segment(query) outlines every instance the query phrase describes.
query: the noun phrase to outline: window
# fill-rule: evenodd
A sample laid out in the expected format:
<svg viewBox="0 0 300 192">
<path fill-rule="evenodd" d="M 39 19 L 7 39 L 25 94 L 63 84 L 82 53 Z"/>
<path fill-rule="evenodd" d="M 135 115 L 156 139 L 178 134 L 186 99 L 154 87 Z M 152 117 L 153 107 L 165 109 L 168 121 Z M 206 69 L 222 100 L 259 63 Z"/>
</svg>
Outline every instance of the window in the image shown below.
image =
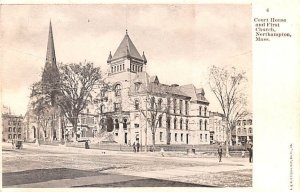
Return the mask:
<svg viewBox="0 0 300 192">
<path fill-rule="evenodd" d="M 177 102 L 175 98 L 174 97 L 173 104 L 173 112 L 176 113 L 176 102 Z"/>
<path fill-rule="evenodd" d="M 199 124 L 200 130 L 202 130 L 202 120 L 201 118 Z"/>
<path fill-rule="evenodd" d="M 207 143 L 207 134 L 205 134 L 205 140 Z"/>
<path fill-rule="evenodd" d="M 12 135 L 10 133 L 8 136 L 8 139 L 12 139 Z"/>
<path fill-rule="evenodd" d="M 249 129 L 249 133 L 252 133 L 252 128 L 250 127 Z"/>
<path fill-rule="evenodd" d="M 181 140 L 183 143 L 183 133 L 181 133 Z"/>
<path fill-rule="evenodd" d="M 21 139 L 21 134 L 18 134 L 18 139 Z"/>
<path fill-rule="evenodd" d="M 158 109 L 161 110 L 162 108 L 162 101 L 161 97 L 158 101 Z"/>
<path fill-rule="evenodd" d="M 121 94 L 121 85 L 119 84 L 118 83 L 115 87 L 115 96 L 120 96 Z"/>
<path fill-rule="evenodd" d="M 207 108 L 205 106 L 204 111 L 204 116 L 207 116 Z"/>
<path fill-rule="evenodd" d="M 162 127 L 162 116 L 161 114 L 158 118 L 158 127 Z"/>
<path fill-rule="evenodd" d="M 242 132 L 241 131 L 240 127 L 239 129 L 238 127 L 238 133 Z"/>
<path fill-rule="evenodd" d="M 124 67 L 124 63 L 123 66 L 123 71 L 125 68 Z"/>
<path fill-rule="evenodd" d="M 164 140 L 163 139 L 163 132 L 160 132 L 160 141 Z"/>
<path fill-rule="evenodd" d="M 100 112 L 101 114 L 104 113 L 104 105 L 101 105 L 100 108 Z"/>
<path fill-rule="evenodd" d="M 115 128 L 118 129 L 119 129 L 119 123 L 118 119 L 115 119 Z"/>
<path fill-rule="evenodd" d="M 184 128 L 182 127 L 183 121 L 181 117 L 180 122 L 180 129 Z"/>
<path fill-rule="evenodd" d="M 188 101 L 185 101 L 185 114 L 188 115 L 189 106 Z"/>
<path fill-rule="evenodd" d="M 10 126 L 9 128 L 9 132 L 12 132 L 12 128 Z"/>
<path fill-rule="evenodd" d="M 186 130 L 188 130 L 188 123 L 189 123 L 187 118 L 186 121 Z"/>
<path fill-rule="evenodd" d="M 105 91 L 103 90 L 101 90 L 100 95 L 101 97 L 105 97 Z"/>
<path fill-rule="evenodd" d="M 177 127 L 177 120 L 178 119 L 174 118 L 174 129 L 178 128 Z"/>
<path fill-rule="evenodd" d="M 136 99 L 134 104 L 135 108 L 135 110 L 139 110 L 139 100 Z"/>
<path fill-rule="evenodd" d="M 121 106 L 120 103 L 114 103 L 114 108 L 116 112 L 121 110 Z"/>
<path fill-rule="evenodd" d="M 177 133 L 175 133 L 175 142 L 177 142 Z"/>
<path fill-rule="evenodd" d="M 203 107 L 199 106 L 199 114 L 201 117 L 202 113 L 202 108 Z"/>
<path fill-rule="evenodd" d="M 202 134 L 200 134 L 200 141 L 202 141 Z"/>
<path fill-rule="evenodd" d="M 13 131 L 14 132 L 16 132 L 16 128 L 14 126 Z"/>
<path fill-rule="evenodd" d="M 113 74 L 114 70 L 113 72 L 113 67 L 111 67 L 111 71 Z"/>
<path fill-rule="evenodd" d="M 246 120 L 243 120 L 243 125 L 246 125 Z"/>
<path fill-rule="evenodd" d="M 237 122 L 238 127 L 239 126 L 241 125 L 241 121 L 239 119 Z"/>
<path fill-rule="evenodd" d="M 248 124 L 251 125 L 252 125 L 252 120 L 248 120 Z"/>
<path fill-rule="evenodd" d="M 151 102 L 150 100 L 151 104 L 151 109 L 154 109 L 155 102 L 155 98 L 153 97 L 151 97 Z"/>
<path fill-rule="evenodd" d="M 123 120 L 123 129 L 127 129 L 127 119 L 125 117 Z"/>
<path fill-rule="evenodd" d="M 140 89 L 141 83 L 137 82 L 139 83 L 135 83 L 135 92 L 138 92 Z"/>
<path fill-rule="evenodd" d="M 18 132 L 20 133 L 21 132 L 21 128 L 18 128 Z"/>
<path fill-rule="evenodd" d="M 246 128 L 244 128 L 244 133 L 247 133 Z"/>
<path fill-rule="evenodd" d="M 119 66 L 117 66 L 117 71 L 119 71 Z"/>
<path fill-rule="evenodd" d="M 134 124 L 135 129 L 136 128 L 139 128 L 139 124 Z"/>
<path fill-rule="evenodd" d="M 179 111 L 181 115 L 182 113 L 183 101 L 181 99 L 179 102 Z"/>
<path fill-rule="evenodd" d="M 207 129 L 207 120 L 205 120 L 205 122 L 204 127 L 206 131 Z"/>
<path fill-rule="evenodd" d="M 167 98 L 167 112 L 169 113 L 170 112 L 170 108 L 171 102 L 170 98 Z"/>
<path fill-rule="evenodd" d="M 170 129 L 170 123 L 171 119 L 168 117 L 166 121 L 167 128 Z"/>
</svg>

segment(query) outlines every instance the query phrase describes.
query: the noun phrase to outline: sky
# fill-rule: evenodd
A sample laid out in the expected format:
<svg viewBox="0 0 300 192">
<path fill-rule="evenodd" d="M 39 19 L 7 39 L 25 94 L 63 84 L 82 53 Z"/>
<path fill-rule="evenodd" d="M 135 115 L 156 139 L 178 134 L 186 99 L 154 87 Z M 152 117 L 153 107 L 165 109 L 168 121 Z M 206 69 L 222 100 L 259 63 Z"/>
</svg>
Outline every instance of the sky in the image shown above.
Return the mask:
<svg viewBox="0 0 300 192">
<path fill-rule="evenodd" d="M 40 80 L 42 71 L 45 64 L 49 25 L 51 18 L 57 62 L 64 63 L 90 61 L 101 68 L 104 73 L 108 67 L 106 61 L 110 52 L 114 53 L 124 36 L 127 28 L 130 37 L 140 54 L 144 51 L 148 61 L 146 70 L 151 75 L 157 75 L 161 83 L 182 85 L 192 83 L 198 88 L 203 87 L 210 104 L 210 111 L 221 111 L 217 100 L 209 88 L 208 81 L 208 70 L 211 65 L 234 67 L 246 71 L 249 89 L 247 90 L 250 110 L 252 106 L 252 56 L 251 23 L 251 5 L 220 5 L 216 4 L 206 5 L 113 5 L 0 5 L 0 32 L 1 100 L 2 104 L 10 107 L 15 114 L 25 114 L 29 99 L 31 84 Z"/>
</svg>

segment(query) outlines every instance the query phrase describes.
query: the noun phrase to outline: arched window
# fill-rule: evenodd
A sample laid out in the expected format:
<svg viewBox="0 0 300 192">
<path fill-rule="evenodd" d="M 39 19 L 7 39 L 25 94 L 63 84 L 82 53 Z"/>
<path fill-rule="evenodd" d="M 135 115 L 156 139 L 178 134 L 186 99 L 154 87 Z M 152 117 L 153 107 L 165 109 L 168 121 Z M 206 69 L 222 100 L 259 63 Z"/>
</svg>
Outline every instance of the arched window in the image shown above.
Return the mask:
<svg viewBox="0 0 300 192">
<path fill-rule="evenodd" d="M 178 119 L 174 118 L 174 129 L 178 128 L 177 127 L 177 120 Z"/>
<path fill-rule="evenodd" d="M 155 98 L 153 97 L 151 97 L 151 102 L 150 100 L 151 104 L 151 109 L 154 109 L 155 102 Z"/>
<path fill-rule="evenodd" d="M 186 121 L 186 130 L 188 130 L 188 123 L 189 123 L 187 118 Z"/>
<path fill-rule="evenodd" d="M 119 123 L 118 119 L 115 119 L 115 128 L 118 129 L 119 129 Z"/>
<path fill-rule="evenodd" d="M 161 110 L 162 108 L 162 101 L 161 97 L 158 101 L 158 109 Z"/>
<path fill-rule="evenodd" d="M 121 94 L 121 85 L 119 84 L 118 83 L 115 87 L 115 96 L 120 96 Z"/>
<path fill-rule="evenodd" d="M 199 114 L 201 117 L 202 113 L 202 108 L 203 107 L 199 106 Z"/>
<path fill-rule="evenodd" d="M 200 130 L 202 130 L 202 119 L 200 119 L 199 124 Z"/>
<path fill-rule="evenodd" d="M 242 132 L 241 131 L 240 127 L 239 129 L 238 127 L 238 133 Z"/>
<path fill-rule="evenodd" d="M 249 129 L 249 133 L 252 133 L 252 128 L 250 127 Z"/>
<path fill-rule="evenodd" d="M 252 125 L 252 120 L 248 120 L 248 124 L 251 125 Z"/>
<path fill-rule="evenodd" d="M 139 101 L 140 100 L 136 99 L 134 104 L 135 108 L 135 110 L 139 110 Z"/>
<path fill-rule="evenodd" d="M 113 72 L 113 67 L 111 67 L 111 71 L 113 74 L 114 70 Z"/>
<path fill-rule="evenodd" d="M 241 121 L 239 119 L 237 122 L 238 127 L 239 126 L 241 125 Z"/>
<path fill-rule="evenodd" d="M 158 127 L 162 127 L 162 116 L 161 114 L 158 118 Z"/>
<path fill-rule="evenodd" d="M 181 117 L 180 122 L 180 129 L 184 128 L 183 127 L 183 121 Z"/>
<path fill-rule="evenodd" d="M 119 64 L 117 67 L 117 71 L 119 71 Z"/>
<path fill-rule="evenodd" d="M 167 110 L 168 114 L 170 111 L 171 99 L 169 98 L 167 98 Z"/>
<path fill-rule="evenodd" d="M 206 131 L 207 129 L 207 120 L 205 120 L 205 122 L 204 127 Z"/>
<path fill-rule="evenodd" d="M 123 120 L 123 129 L 127 129 L 127 119 L 125 117 Z"/>
<path fill-rule="evenodd" d="M 204 111 L 204 116 L 207 116 L 207 108 L 205 106 Z"/>
</svg>

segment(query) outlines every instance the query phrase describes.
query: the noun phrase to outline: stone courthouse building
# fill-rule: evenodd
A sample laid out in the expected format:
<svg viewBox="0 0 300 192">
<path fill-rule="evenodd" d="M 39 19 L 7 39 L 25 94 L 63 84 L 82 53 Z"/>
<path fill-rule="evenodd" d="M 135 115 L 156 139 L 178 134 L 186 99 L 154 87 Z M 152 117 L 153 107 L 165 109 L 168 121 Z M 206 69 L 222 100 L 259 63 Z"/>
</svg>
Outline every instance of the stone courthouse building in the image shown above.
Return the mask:
<svg viewBox="0 0 300 192">
<path fill-rule="evenodd" d="M 126 31 L 125 35 L 119 46 L 113 55 L 110 53 L 106 62 L 108 66 L 108 73 L 103 79 L 103 84 L 95 86 L 90 96 L 88 107 L 82 111 L 79 118 L 78 127 L 76 134 L 82 137 L 88 137 L 103 142 L 113 142 L 126 145 L 130 145 L 134 142 L 151 145 L 154 135 L 156 144 L 209 144 L 210 139 L 209 124 L 209 103 L 205 96 L 205 92 L 203 88 L 197 88 L 192 84 L 182 85 L 180 86 L 176 84 L 168 85 L 162 83 L 157 76 L 151 76 L 144 70 L 147 64 L 150 68 L 152 64 L 148 62 L 144 53 L 140 54 Z M 74 136 L 72 129 L 68 123 L 60 116 L 58 111 L 55 125 L 51 128 L 51 132 L 44 132 L 53 139 L 62 140 L 66 134 Z M 50 25 L 47 53 L 47 58 L 45 68 L 49 63 L 49 59 L 52 67 L 56 68 L 56 62 L 52 29 Z M 28 113 L 26 118 L 28 131 L 28 138 L 37 138 L 35 132 L 37 124 L 30 118 L 30 113 Z"/>
<path fill-rule="evenodd" d="M 94 101 L 98 108 L 100 130 L 105 130 L 106 134 L 109 134 L 109 138 L 121 144 L 131 144 L 138 141 L 142 144 L 152 144 L 152 134 L 155 133 L 155 144 L 209 144 L 209 116 L 208 109 L 209 103 L 202 88 L 198 89 L 193 84 L 184 85 L 180 86 L 176 84 L 168 85 L 161 83 L 157 76 L 150 76 L 145 70 L 145 65 L 150 65 L 147 60 L 144 51 L 141 55 L 126 32 L 125 36 L 113 56 L 110 52 L 107 62 L 109 66 L 108 76 L 104 80 L 107 85 L 97 88 L 99 93 Z"/>
</svg>

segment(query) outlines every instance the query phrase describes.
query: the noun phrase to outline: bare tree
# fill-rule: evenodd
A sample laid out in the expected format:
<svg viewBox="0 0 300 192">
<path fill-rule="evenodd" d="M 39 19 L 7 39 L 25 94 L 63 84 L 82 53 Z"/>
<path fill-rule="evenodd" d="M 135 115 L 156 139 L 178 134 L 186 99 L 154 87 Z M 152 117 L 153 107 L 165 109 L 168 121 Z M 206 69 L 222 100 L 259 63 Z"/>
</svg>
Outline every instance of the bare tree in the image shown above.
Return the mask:
<svg viewBox="0 0 300 192">
<path fill-rule="evenodd" d="M 76 132 L 77 129 L 78 117 L 81 111 L 87 106 L 89 99 L 90 93 L 95 85 L 98 84 L 101 78 L 100 67 L 94 67 L 93 63 L 87 62 L 83 63 L 75 64 L 77 63 L 67 64 L 62 64 L 60 67 L 60 85 L 59 89 L 61 93 L 58 100 L 58 104 L 62 111 L 65 116 L 73 126 L 73 132 Z"/>
<path fill-rule="evenodd" d="M 229 145 L 231 145 L 231 133 L 235 126 L 236 121 L 241 118 L 245 117 L 248 113 L 246 109 L 247 104 L 246 87 L 246 83 L 247 79 L 244 71 L 241 72 L 234 68 L 229 69 L 213 66 L 210 68 L 209 79 L 209 84 L 212 91 L 218 100 L 223 112 L 226 122 L 226 156 L 229 156 Z"/>
<path fill-rule="evenodd" d="M 141 98 L 144 98 L 145 107 L 140 107 L 139 110 L 146 120 L 150 127 L 152 142 L 152 147 L 153 151 L 155 150 L 156 136 L 155 138 L 156 131 L 159 126 L 162 122 L 162 118 L 165 113 L 168 117 L 168 114 L 170 110 L 170 104 L 163 102 L 162 98 L 165 98 L 171 96 L 170 91 L 171 90 L 170 86 L 168 86 L 156 83 L 148 83 L 145 90 L 146 95 Z M 147 133 L 147 129 L 146 128 L 145 133 Z M 147 135 L 144 137 L 147 139 Z M 147 146 L 146 147 L 145 150 L 147 150 Z M 168 133 L 167 131 L 167 135 L 168 137 Z M 145 143 L 147 145 L 147 141 Z M 170 101 L 169 98 L 168 101 Z"/>
</svg>

